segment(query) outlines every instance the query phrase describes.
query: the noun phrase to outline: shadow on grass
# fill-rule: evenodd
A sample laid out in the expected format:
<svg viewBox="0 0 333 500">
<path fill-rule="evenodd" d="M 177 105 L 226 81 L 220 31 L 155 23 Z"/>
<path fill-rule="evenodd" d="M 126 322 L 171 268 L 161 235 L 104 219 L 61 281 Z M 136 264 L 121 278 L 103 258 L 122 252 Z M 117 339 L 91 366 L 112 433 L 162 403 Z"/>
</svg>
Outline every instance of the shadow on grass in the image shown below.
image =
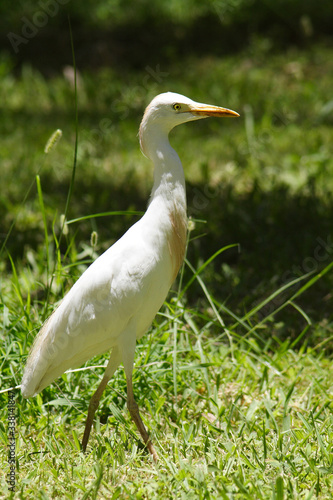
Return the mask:
<svg viewBox="0 0 333 500">
<path fill-rule="evenodd" d="M 263 191 L 257 186 L 242 196 L 234 195 L 232 186 L 226 187 L 216 196 L 206 200 L 206 206 L 202 207 L 200 218 L 208 222 L 202 227 L 206 233 L 204 237 L 193 242 L 189 249 L 189 257 L 192 262 L 205 261 L 219 248 L 232 243 L 239 243 L 239 249 L 235 248 L 221 254 L 216 262 L 205 270 L 204 281 L 209 284 L 210 289 L 219 302 L 226 302 L 231 310 L 241 315 L 250 310 L 272 293 L 289 282 L 310 272 L 318 273 L 333 260 L 333 204 L 331 199 L 324 200 L 315 194 L 293 194 L 284 186 L 280 185 L 269 191 Z M 333 276 L 331 272 L 297 300 L 313 321 L 318 322 L 332 317 L 332 298 Z M 289 323 L 287 335 L 292 335 L 292 330 L 300 328 L 302 322 L 300 314 L 291 308 L 287 313 Z M 191 191 L 204 193 L 204 187 L 192 186 L 189 190 L 189 210 L 191 213 Z M 274 304 L 266 308 L 266 314 L 283 303 L 278 298 Z M 190 300 L 195 298 L 193 289 L 189 293 Z M 286 311 L 282 314 L 286 317 Z"/>
</svg>

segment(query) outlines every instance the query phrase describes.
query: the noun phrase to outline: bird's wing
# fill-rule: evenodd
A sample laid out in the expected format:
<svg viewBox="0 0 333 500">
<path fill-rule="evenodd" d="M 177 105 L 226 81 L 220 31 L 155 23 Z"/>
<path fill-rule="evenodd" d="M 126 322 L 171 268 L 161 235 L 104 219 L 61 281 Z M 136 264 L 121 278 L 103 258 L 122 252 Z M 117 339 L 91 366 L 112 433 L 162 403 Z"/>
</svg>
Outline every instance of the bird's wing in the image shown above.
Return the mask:
<svg viewBox="0 0 333 500">
<path fill-rule="evenodd" d="M 28 359 L 22 382 L 22 393 L 26 398 L 39 392 L 68 369 L 79 366 L 92 357 L 108 350 L 117 343 L 117 337 L 123 332 L 130 321 L 135 317 L 138 331 L 136 335 L 141 336 L 150 323 L 165 299 L 169 286 L 164 284 L 164 276 L 159 274 L 159 265 L 154 249 L 148 247 L 135 225 L 117 242 L 94 262 L 83 274 L 64 298 L 58 307 L 44 324 L 36 339 Z"/>
</svg>

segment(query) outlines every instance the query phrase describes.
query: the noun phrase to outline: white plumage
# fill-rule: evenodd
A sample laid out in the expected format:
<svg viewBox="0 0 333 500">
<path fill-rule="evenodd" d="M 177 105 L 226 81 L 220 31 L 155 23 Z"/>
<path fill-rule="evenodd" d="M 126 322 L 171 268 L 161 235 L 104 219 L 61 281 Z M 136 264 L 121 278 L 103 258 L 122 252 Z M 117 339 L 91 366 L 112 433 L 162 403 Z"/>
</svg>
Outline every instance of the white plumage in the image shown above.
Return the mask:
<svg viewBox="0 0 333 500">
<path fill-rule="evenodd" d="M 134 399 L 132 387 L 132 374 L 136 341 L 145 333 L 164 301 L 181 265 L 185 253 L 187 220 L 184 172 L 178 155 L 169 144 L 168 135 L 171 129 L 181 123 L 210 116 L 238 116 L 236 112 L 223 108 L 197 103 L 181 95 L 168 92 L 155 97 L 144 113 L 139 132 L 141 149 L 154 163 L 154 184 L 148 209 L 142 218 L 88 268 L 70 290 L 55 311 L 43 325 L 34 343 L 27 362 L 21 386 L 23 396 L 27 398 L 40 392 L 68 369 L 78 367 L 90 358 L 112 349 L 110 360 L 100 385 L 90 403 L 82 447 L 86 448 L 94 415 L 104 388 L 118 366 L 123 361 L 127 382 L 128 408 L 148 449 L 156 461 L 157 455 L 139 415 L 139 411 Z"/>
</svg>

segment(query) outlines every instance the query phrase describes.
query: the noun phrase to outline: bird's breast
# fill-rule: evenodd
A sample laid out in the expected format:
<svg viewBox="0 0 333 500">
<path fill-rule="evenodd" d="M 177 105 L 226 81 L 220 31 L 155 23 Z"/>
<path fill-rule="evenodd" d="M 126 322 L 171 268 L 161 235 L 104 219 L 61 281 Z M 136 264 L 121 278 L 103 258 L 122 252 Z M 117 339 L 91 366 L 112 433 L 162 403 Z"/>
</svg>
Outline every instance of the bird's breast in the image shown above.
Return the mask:
<svg viewBox="0 0 333 500">
<path fill-rule="evenodd" d="M 170 230 L 168 236 L 168 246 L 172 264 L 172 282 L 174 281 L 177 275 L 183 261 L 185 255 L 186 245 L 187 221 L 186 214 L 183 213 L 183 211 L 174 207 L 174 209 L 170 212 L 169 216 L 170 222 Z"/>
</svg>

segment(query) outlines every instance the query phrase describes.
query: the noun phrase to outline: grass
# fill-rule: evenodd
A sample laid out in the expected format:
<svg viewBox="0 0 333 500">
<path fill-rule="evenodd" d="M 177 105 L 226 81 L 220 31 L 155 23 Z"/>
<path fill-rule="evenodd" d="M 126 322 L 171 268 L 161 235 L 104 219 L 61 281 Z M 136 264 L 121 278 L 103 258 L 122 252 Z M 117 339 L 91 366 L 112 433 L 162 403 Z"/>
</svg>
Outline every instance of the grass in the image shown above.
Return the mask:
<svg viewBox="0 0 333 500">
<path fill-rule="evenodd" d="M 322 347 L 310 348 L 300 341 L 296 345 L 274 338 L 265 343 L 251 336 L 248 340 L 234 334 L 231 346 L 227 344 L 225 333 L 213 334 L 218 322 L 214 314 L 199 315 L 197 310 L 184 307 L 176 298 L 172 296 L 159 315 L 148 335 L 137 348 L 135 377 L 134 382 L 138 401 L 161 458 L 159 466 L 153 466 L 136 435 L 125 406 L 126 385 L 123 371 L 119 370 L 103 398 L 86 457 L 79 450 L 89 398 L 99 382 L 104 369 L 95 367 L 105 363 L 105 358 L 91 360 L 86 370 L 68 373 L 37 397 L 25 402 L 17 391 L 17 432 L 18 498 L 147 498 L 330 498 L 333 484 L 332 421 L 332 366 Z M 22 355 L 25 351 L 28 315 L 15 318 L 12 311 L 8 318 L 11 328 L 2 351 L 9 378 L 3 377 L 3 383 L 19 383 Z M 3 414 L 0 433 L 6 443 L 6 412 L 7 394 L 1 394 Z M 7 470 L 4 455 L 2 469 Z M 6 488 L 3 477 L 2 490 Z"/>
<path fill-rule="evenodd" d="M 85 456 L 79 448 L 89 401 L 101 378 L 107 355 L 90 360 L 82 369 L 67 373 L 35 398 L 25 401 L 16 389 L 16 498 L 61 498 L 312 499 L 330 499 L 333 486 L 332 349 L 332 202 L 331 115 L 328 109 L 333 67 L 329 49 L 317 46 L 306 52 L 291 51 L 283 55 L 271 53 L 263 42 L 232 58 L 189 60 L 187 77 L 184 81 L 182 63 L 164 69 L 163 83 L 145 79 L 145 72 L 119 76 L 107 69 L 95 75 L 82 74 L 79 90 L 79 129 L 78 160 L 75 184 L 71 184 L 75 130 L 72 89 L 63 77 L 47 80 L 30 68 L 25 68 L 20 78 L 14 78 L 3 61 L 2 79 L 6 106 L 0 126 L 4 139 L 0 150 L 3 180 L 9 191 L 1 194 L 0 205 L 4 235 L 13 227 L 0 261 L 1 386 L 0 399 L 0 433 L 4 446 L 8 446 L 8 388 L 19 385 L 28 349 L 43 320 L 87 266 L 138 217 L 132 213 L 144 210 L 151 183 L 151 165 L 138 153 L 136 131 L 142 109 L 151 96 L 170 87 L 200 100 L 225 105 L 241 112 L 244 120 L 229 122 L 227 126 L 213 120 L 177 129 L 171 138 L 184 163 L 188 182 L 189 214 L 193 217 L 186 261 L 177 282 L 147 335 L 137 345 L 133 389 L 161 461 L 155 466 L 143 448 L 126 409 L 126 384 L 122 368 L 118 370 L 102 399 Z M 47 156 L 42 152 L 48 138 L 57 127 L 63 130 L 62 140 Z M 62 226 L 69 186 L 73 187 L 67 223 Z M 6 453 L 0 454 L 1 471 L 9 471 Z M 10 496 L 4 474 L 0 480 L 3 497 Z M 115 216 L 88 218 L 92 214 L 115 211 Z"/>
</svg>

